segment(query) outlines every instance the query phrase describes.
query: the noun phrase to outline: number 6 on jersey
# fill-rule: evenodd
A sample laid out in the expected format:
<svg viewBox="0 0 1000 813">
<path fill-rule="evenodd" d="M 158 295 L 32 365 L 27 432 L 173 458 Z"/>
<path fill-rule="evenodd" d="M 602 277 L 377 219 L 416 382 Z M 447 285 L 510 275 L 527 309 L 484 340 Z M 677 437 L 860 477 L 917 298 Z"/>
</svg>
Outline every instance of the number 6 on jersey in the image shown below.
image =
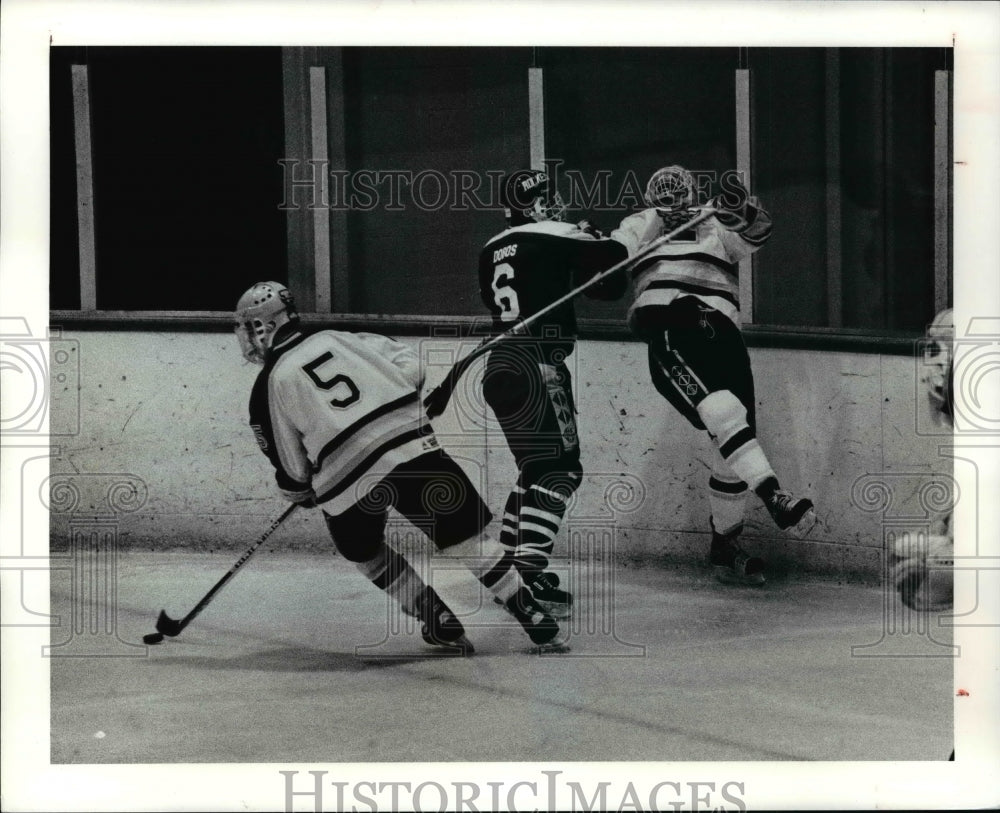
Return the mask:
<svg viewBox="0 0 1000 813">
<path fill-rule="evenodd" d="M 514 268 L 508 263 L 500 263 L 495 268 L 491 287 L 494 293 L 494 301 L 501 312 L 498 317 L 504 322 L 511 322 L 517 320 L 520 315 L 520 308 L 517 293 L 510 285 L 514 278 Z"/>
</svg>

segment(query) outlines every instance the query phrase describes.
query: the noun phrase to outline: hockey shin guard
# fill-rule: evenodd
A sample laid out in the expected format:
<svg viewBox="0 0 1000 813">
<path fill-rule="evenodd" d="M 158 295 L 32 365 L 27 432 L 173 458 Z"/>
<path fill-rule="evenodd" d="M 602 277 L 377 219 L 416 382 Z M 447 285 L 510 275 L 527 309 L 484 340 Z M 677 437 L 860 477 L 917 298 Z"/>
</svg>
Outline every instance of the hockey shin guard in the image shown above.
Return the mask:
<svg viewBox="0 0 1000 813">
<path fill-rule="evenodd" d="M 727 465 L 741 480 L 755 488 L 766 480 L 775 478 L 773 470 L 747 421 L 746 408 L 728 389 L 709 393 L 697 406 L 697 412 Z"/>
<path fill-rule="evenodd" d="M 709 491 L 708 495 L 713 527 L 717 533 L 725 535 L 739 528 L 743 523 L 749 492 L 748 484 L 734 473 L 721 457 L 717 455 L 709 480 Z"/>
</svg>

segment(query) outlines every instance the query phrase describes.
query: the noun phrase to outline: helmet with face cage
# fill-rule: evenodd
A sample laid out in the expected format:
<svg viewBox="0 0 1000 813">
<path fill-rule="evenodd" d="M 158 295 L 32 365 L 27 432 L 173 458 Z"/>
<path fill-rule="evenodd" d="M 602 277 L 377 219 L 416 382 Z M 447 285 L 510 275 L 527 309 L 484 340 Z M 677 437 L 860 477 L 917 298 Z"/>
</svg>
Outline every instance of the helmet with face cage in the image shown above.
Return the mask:
<svg viewBox="0 0 1000 813">
<path fill-rule="evenodd" d="M 267 351 L 271 348 L 275 332 L 284 325 L 298 322 L 299 318 L 291 292 L 281 283 L 271 281 L 257 283 L 250 288 L 240 297 L 235 309 L 235 330 L 243 357 L 252 363 L 263 364 Z"/>
<path fill-rule="evenodd" d="M 695 204 L 695 184 L 693 176 L 681 166 L 671 165 L 660 169 L 653 173 L 647 184 L 645 192 L 645 200 L 648 205 L 657 209 L 662 214 L 669 214 L 690 209 Z"/>
</svg>

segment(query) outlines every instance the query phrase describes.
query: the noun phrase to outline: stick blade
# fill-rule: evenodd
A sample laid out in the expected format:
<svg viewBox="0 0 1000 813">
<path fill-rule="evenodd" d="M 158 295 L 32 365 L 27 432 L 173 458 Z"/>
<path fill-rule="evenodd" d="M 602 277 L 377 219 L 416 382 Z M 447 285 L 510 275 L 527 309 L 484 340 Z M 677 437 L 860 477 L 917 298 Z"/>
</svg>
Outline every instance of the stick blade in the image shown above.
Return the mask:
<svg viewBox="0 0 1000 813">
<path fill-rule="evenodd" d="M 180 622 L 169 617 L 162 609 L 156 623 L 156 630 L 164 635 L 171 637 L 175 637 L 180 633 L 182 628 Z"/>
</svg>

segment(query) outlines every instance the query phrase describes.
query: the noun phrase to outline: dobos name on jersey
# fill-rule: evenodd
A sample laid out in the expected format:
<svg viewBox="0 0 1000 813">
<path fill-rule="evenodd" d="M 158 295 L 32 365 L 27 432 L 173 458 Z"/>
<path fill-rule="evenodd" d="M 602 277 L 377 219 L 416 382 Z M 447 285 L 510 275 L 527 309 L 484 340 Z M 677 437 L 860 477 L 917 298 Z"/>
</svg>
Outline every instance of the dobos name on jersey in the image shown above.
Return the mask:
<svg viewBox="0 0 1000 813">
<path fill-rule="evenodd" d="M 513 257 L 516 253 L 518 244 L 514 243 L 493 251 L 493 262 L 497 263 L 508 257 Z"/>
</svg>

